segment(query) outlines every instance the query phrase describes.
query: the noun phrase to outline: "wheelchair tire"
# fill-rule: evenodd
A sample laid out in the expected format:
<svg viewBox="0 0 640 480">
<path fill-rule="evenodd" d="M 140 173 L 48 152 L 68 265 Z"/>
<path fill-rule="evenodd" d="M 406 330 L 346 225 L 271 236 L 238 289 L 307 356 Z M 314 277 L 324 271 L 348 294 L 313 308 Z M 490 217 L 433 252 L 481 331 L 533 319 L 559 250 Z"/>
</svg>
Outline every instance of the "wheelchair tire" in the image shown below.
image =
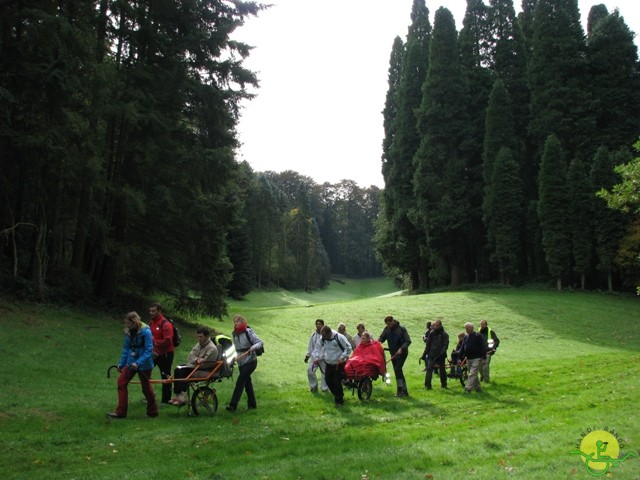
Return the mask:
<svg viewBox="0 0 640 480">
<path fill-rule="evenodd" d="M 209 387 L 197 387 L 192 395 L 191 404 L 193 414 L 197 416 L 201 414 L 212 416 L 217 411 L 218 405 L 217 392 Z"/>
<path fill-rule="evenodd" d="M 369 400 L 372 392 L 372 382 L 369 377 L 365 377 L 360 380 L 358 387 L 358 398 L 362 401 Z"/>
<path fill-rule="evenodd" d="M 468 370 L 467 366 L 464 366 L 462 369 L 461 374 L 459 378 L 461 384 L 463 388 L 465 387 L 467 379 L 468 379 Z"/>
</svg>

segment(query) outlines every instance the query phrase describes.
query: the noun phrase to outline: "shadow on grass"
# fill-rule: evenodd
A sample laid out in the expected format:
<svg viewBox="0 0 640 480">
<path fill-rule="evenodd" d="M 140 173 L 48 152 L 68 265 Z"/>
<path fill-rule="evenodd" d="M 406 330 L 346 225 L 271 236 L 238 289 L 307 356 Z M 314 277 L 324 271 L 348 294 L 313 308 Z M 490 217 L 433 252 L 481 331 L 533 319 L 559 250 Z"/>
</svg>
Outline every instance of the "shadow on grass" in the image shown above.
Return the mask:
<svg viewBox="0 0 640 480">
<path fill-rule="evenodd" d="M 526 322 L 539 328 L 541 340 L 545 338 L 563 338 L 600 347 L 637 351 L 640 340 L 636 319 L 640 308 L 640 304 L 635 296 L 627 295 L 611 295 L 595 292 L 567 292 L 500 289 L 472 291 L 465 295 L 472 300 L 475 296 L 479 302 L 490 301 L 513 312 L 513 318 L 519 319 L 517 328 L 527 328 Z"/>
</svg>

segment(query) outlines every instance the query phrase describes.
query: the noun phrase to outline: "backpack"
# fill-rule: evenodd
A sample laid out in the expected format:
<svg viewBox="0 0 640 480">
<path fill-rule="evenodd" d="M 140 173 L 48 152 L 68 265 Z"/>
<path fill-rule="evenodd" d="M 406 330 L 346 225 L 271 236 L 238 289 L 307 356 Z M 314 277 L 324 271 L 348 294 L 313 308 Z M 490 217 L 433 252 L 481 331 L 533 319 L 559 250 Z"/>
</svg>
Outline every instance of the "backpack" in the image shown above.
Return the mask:
<svg viewBox="0 0 640 480">
<path fill-rule="evenodd" d="M 165 321 L 167 321 L 172 324 L 173 329 L 173 333 L 172 342 L 174 347 L 178 347 L 181 343 L 182 339 L 181 334 L 176 324 L 172 319 L 168 318 L 165 317 Z"/>
<path fill-rule="evenodd" d="M 256 355 L 257 356 L 261 356 L 264 352 L 264 344 L 262 341 L 262 345 L 261 347 L 254 350 L 254 352 Z M 248 331 L 245 331 L 245 334 L 248 342 L 251 344 L 251 339 L 249 334 Z"/>
</svg>

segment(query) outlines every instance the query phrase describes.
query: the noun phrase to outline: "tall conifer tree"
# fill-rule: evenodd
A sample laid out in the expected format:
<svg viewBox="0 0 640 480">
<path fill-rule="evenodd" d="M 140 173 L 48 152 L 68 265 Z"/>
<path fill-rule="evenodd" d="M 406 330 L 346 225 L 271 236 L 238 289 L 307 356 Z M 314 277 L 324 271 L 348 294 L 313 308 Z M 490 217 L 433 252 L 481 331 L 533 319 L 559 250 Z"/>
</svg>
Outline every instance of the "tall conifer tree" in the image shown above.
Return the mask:
<svg viewBox="0 0 640 480">
<path fill-rule="evenodd" d="M 538 0 L 534 13 L 532 47 L 528 77 L 530 81 L 532 117 L 530 131 L 540 150 L 550 133 L 555 133 L 570 157 L 592 155 L 591 143 L 595 123 L 591 99 L 588 92 L 588 74 L 585 38 L 580 22 L 577 0 Z"/>
<path fill-rule="evenodd" d="M 587 275 L 591 267 L 592 255 L 594 246 L 593 237 L 593 209 L 595 189 L 589 180 L 589 176 L 584 162 L 576 158 L 570 164 L 567 178 L 569 193 L 569 217 L 571 232 L 571 244 L 573 263 L 573 271 L 579 276 L 580 288 L 585 290 Z"/>
<path fill-rule="evenodd" d="M 423 100 L 418 113 L 418 127 L 422 137 L 420 148 L 414 159 L 415 168 L 414 183 L 419 217 L 426 232 L 429 249 L 437 265 L 442 265 L 446 270 L 444 275 L 452 285 L 457 285 L 462 279 L 461 275 L 466 253 L 465 239 L 469 221 L 468 179 L 467 175 L 468 159 L 465 155 L 464 143 L 468 137 L 469 124 L 466 108 L 466 90 L 458 53 L 457 34 L 453 17 L 450 11 L 441 7 L 436 11 L 430 51 L 428 74 L 423 87 Z"/>
<path fill-rule="evenodd" d="M 538 212 L 542 234 L 542 244 L 550 274 L 556 279 L 557 290 L 562 290 L 562 277 L 568 273 L 571 260 L 570 240 L 571 236 L 568 214 L 569 196 L 567 185 L 567 169 L 565 157 L 565 152 L 556 136 L 550 135 L 545 144 L 541 160 L 539 180 L 539 193 Z"/>
<path fill-rule="evenodd" d="M 593 22 L 588 42 L 589 62 L 591 78 L 590 86 L 592 95 L 595 100 L 596 123 L 595 142 L 597 146 L 603 145 L 613 149 L 624 147 L 630 148 L 636 140 L 640 129 L 640 74 L 638 68 L 638 56 L 633 34 L 617 11 L 602 17 L 596 21 L 597 15 L 590 16 Z"/>
<path fill-rule="evenodd" d="M 383 204 L 388 228 L 384 229 L 387 235 L 378 235 L 379 249 L 388 265 L 410 275 L 412 289 L 426 288 L 427 276 L 427 262 L 425 249 L 424 233 L 414 221 L 415 202 L 412 187 L 413 166 L 412 160 L 420 141 L 416 124 L 415 109 L 419 108 L 422 98 L 422 85 L 426 76 L 431 28 L 424 0 L 414 0 L 411 15 L 412 22 L 408 32 L 402 72 L 397 98 L 397 113 L 393 130 L 393 140 L 390 146 L 386 165 L 385 188 L 383 196 Z"/>
<path fill-rule="evenodd" d="M 491 93 L 487 110 L 485 135 L 484 136 L 483 167 L 484 194 L 482 203 L 483 209 L 483 221 L 487 230 L 487 246 L 490 252 L 495 251 L 495 232 L 491 226 L 495 215 L 495 210 L 498 206 L 493 203 L 495 198 L 493 181 L 494 173 L 494 167 L 498 153 L 503 148 L 509 148 L 509 154 L 513 160 L 513 152 L 518 146 L 515 132 L 510 98 L 502 80 L 497 80 Z"/>
<path fill-rule="evenodd" d="M 613 278 L 615 270 L 615 257 L 628 219 L 620 212 L 609 208 L 604 200 L 597 197 L 594 201 L 594 213 L 593 217 L 594 227 L 596 262 L 596 269 L 605 276 L 606 286 L 609 291 L 613 291 Z M 629 160 L 631 157 L 628 151 L 622 150 L 613 153 L 607 147 L 600 147 L 594 157 L 590 174 L 590 179 L 595 191 L 602 189 L 610 190 L 620 179 L 614 170 L 615 166 Z"/>
<path fill-rule="evenodd" d="M 509 148 L 503 146 L 497 154 L 493 170 L 491 196 L 490 204 L 492 208 L 491 222 L 489 227 L 494 243 L 491 259 L 498 267 L 501 282 L 508 285 L 519 271 L 521 263 L 521 244 L 520 237 L 522 229 L 522 211 L 523 195 L 519 164 L 514 158 Z"/>
</svg>

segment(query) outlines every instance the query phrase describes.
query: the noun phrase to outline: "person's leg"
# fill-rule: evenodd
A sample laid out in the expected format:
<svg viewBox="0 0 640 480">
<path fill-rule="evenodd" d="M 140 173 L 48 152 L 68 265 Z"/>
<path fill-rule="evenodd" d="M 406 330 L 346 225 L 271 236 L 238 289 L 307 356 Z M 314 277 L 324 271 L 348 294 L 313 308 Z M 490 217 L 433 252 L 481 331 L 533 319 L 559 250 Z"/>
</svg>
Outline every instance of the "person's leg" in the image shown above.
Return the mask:
<svg viewBox="0 0 640 480">
<path fill-rule="evenodd" d="M 150 381 L 152 373 L 152 370 L 147 370 L 143 371 L 139 371 L 138 374 L 141 384 L 142 391 L 146 400 L 147 416 L 154 417 L 158 416 L 158 408 L 155 394 L 153 390 L 152 385 Z"/>
<path fill-rule="evenodd" d="M 307 370 L 309 386 L 309 390 L 314 393 L 318 388 L 318 384 L 316 370 L 318 369 L 318 365 L 314 363 L 312 359 L 310 359 L 308 365 Z"/>
<path fill-rule="evenodd" d="M 465 387 L 465 391 L 469 392 L 474 389 L 479 389 L 478 372 L 480 366 L 481 358 L 475 359 L 468 359 L 467 361 L 469 370 L 468 374 L 469 374 Z"/>
<path fill-rule="evenodd" d="M 321 377 L 321 383 L 320 383 L 322 392 L 326 392 L 328 389 L 328 385 L 325 377 L 326 367 L 326 362 L 323 360 L 320 361 Z"/>
<path fill-rule="evenodd" d="M 161 374 L 161 378 L 164 379 L 170 378 L 171 374 L 171 370 L 174 353 L 170 351 L 169 353 L 159 356 L 155 359 L 155 363 L 159 368 Z M 162 403 L 168 403 L 171 399 L 171 384 L 162 384 L 162 397 L 161 399 Z"/>
<path fill-rule="evenodd" d="M 328 388 L 334 396 L 335 402 L 337 404 L 343 404 L 343 392 L 337 365 L 326 364 L 325 373 L 326 381 Z"/>
<path fill-rule="evenodd" d="M 441 387 L 443 388 L 447 388 L 447 374 L 445 365 L 446 359 L 446 357 L 441 357 L 439 360 L 439 367 L 440 379 Z"/>
<path fill-rule="evenodd" d="M 345 378 L 344 369 L 344 363 L 343 363 L 336 366 L 335 379 L 334 377 L 335 387 L 334 385 L 336 404 L 340 405 L 344 404 L 344 399 L 343 378 Z"/>
<path fill-rule="evenodd" d="M 457 354 L 452 354 L 451 357 L 450 371 L 449 375 L 451 378 L 455 378 L 457 368 L 458 356 Z"/>
<path fill-rule="evenodd" d="M 430 389 L 428 390 L 432 389 L 432 376 L 435 364 L 435 360 L 429 357 L 427 359 L 426 369 L 425 384 L 425 388 Z"/>
<path fill-rule="evenodd" d="M 401 355 L 397 357 L 392 361 L 394 372 L 396 378 L 398 391 L 396 396 L 408 396 L 408 391 L 403 372 L 403 366 L 405 362 L 407 357 L 407 353 L 406 352 Z"/>
<path fill-rule="evenodd" d="M 486 382 L 490 382 L 490 366 L 492 355 L 486 355 L 484 361 L 482 372 L 481 380 Z"/>
<path fill-rule="evenodd" d="M 169 401 L 171 403 L 178 406 L 182 406 L 188 402 L 188 384 L 185 382 L 177 381 L 175 380 L 183 379 L 189 376 L 194 368 L 184 365 L 178 367 L 174 370 L 173 379 L 174 377 L 173 389 L 175 397 Z"/>
<path fill-rule="evenodd" d="M 232 397 L 226 410 L 235 411 L 245 387 L 247 380 L 256 367 L 256 362 L 251 362 L 251 363 L 243 365 L 239 367 L 239 373 L 235 388 L 233 392 Z"/>
<path fill-rule="evenodd" d="M 118 399 L 118 405 L 114 413 L 120 417 L 126 417 L 128 409 L 128 385 L 131 380 L 135 374 L 135 372 L 128 369 L 128 367 L 124 367 L 120 373 L 117 383 Z"/>
<path fill-rule="evenodd" d="M 254 390 L 252 383 L 251 375 L 255 370 L 257 366 L 257 362 L 252 362 L 248 367 L 247 379 L 245 383 L 245 389 L 247 396 L 247 406 L 249 409 L 253 409 L 257 408 L 257 403 Z"/>
</svg>

